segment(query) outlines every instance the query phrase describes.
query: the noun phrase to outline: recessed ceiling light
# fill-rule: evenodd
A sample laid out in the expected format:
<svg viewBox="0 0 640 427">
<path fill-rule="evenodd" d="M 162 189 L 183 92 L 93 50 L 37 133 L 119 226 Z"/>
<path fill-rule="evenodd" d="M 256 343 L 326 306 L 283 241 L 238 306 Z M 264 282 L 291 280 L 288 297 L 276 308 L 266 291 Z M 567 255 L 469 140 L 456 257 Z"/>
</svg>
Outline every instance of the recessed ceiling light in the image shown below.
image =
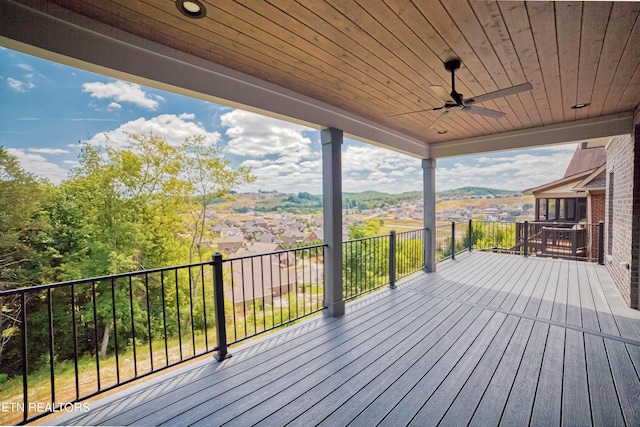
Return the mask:
<svg viewBox="0 0 640 427">
<path fill-rule="evenodd" d="M 438 134 L 442 135 L 447 133 L 449 131 L 445 130 L 438 130 L 437 133 Z"/>
<path fill-rule="evenodd" d="M 206 16 L 206 9 L 204 5 L 200 1 L 196 0 L 176 0 L 175 4 L 177 8 L 182 14 L 186 16 L 194 19 L 198 19 L 202 18 Z"/>
<path fill-rule="evenodd" d="M 572 109 L 579 109 L 588 107 L 591 104 L 589 103 L 579 103 L 569 107 Z"/>
</svg>

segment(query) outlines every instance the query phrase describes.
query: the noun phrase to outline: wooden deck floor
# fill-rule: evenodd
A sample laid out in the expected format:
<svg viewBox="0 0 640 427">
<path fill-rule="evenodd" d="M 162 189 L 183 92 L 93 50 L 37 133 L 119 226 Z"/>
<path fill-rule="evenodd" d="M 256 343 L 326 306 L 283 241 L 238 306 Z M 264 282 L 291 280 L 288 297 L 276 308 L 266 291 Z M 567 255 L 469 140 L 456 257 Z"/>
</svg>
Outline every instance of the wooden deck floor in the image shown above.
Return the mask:
<svg viewBox="0 0 640 427">
<path fill-rule="evenodd" d="M 266 425 L 327 426 L 478 425 L 565 425 L 640 426 L 640 312 L 626 308 L 603 267 L 589 263 L 474 252 L 439 265 L 437 273 L 415 275 L 394 290 L 386 290 L 348 305 L 347 314 L 339 319 L 321 317 L 231 350 L 233 357 L 219 364 L 211 359 L 150 380 L 90 404 L 91 412 L 80 415 L 68 414 L 52 421 L 63 424 L 104 425 Z"/>
</svg>

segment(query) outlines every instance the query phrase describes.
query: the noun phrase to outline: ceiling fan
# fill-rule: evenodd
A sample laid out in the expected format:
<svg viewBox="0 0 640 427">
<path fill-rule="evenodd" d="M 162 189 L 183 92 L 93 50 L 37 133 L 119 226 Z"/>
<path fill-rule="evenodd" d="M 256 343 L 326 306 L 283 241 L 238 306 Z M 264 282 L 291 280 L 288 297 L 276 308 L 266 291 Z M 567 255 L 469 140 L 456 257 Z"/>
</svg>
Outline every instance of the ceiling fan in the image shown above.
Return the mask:
<svg viewBox="0 0 640 427">
<path fill-rule="evenodd" d="M 444 102 L 444 106 L 390 115 L 390 117 L 416 113 L 426 111 L 444 110 L 440 116 L 427 128 L 431 129 L 450 114 L 457 113 L 462 111 L 467 113 L 476 114 L 496 119 L 503 117 L 506 113 L 498 111 L 475 106 L 475 104 L 482 103 L 496 98 L 503 97 L 532 89 L 534 87 L 529 82 L 477 96 L 465 99 L 455 88 L 455 71 L 460 68 L 461 63 L 461 59 L 453 59 L 444 64 L 446 70 L 450 72 L 452 76 L 452 90 L 449 94 L 442 86 L 436 85 L 430 86 L 436 96 Z"/>
</svg>

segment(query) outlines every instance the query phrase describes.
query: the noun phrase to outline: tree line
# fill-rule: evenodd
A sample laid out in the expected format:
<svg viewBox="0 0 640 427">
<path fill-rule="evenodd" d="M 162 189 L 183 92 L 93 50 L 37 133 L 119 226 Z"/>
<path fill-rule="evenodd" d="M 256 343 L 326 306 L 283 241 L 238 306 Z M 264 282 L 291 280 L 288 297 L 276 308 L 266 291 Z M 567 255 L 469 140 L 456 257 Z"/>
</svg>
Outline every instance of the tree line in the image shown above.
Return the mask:
<svg viewBox="0 0 640 427">
<path fill-rule="evenodd" d="M 155 133 L 141 135 L 128 133 L 125 145 L 102 148 L 83 144 L 78 164 L 61 184 L 56 185 L 28 174 L 5 148 L 0 147 L 0 290 L 143 270 L 170 265 L 199 262 L 211 257 L 211 249 L 203 243 L 210 229 L 207 208 L 211 200 L 228 196 L 231 190 L 256 180 L 248 167 L 233 168 L 217 147 L 207 145 L 203 136 L 190 136 L 179 146 L 172 145 Z M 80 324 L 91 321 L 100 332 L 102 354 L 107 352 L 113 326 L 110 290 L 98 286 L 79 288 L 73 296 L 61 291 L 54 292 L 53 317 L 57 329 L 70 331 L 69 298 L 76 299 L 77 307 L 86 307 L 85 311 L 76 313 Z M 0 324 L 0 368 L 3 373 L 15 373 L 20 366 L 19 331 L 20 305 L 7 296 L 1 301 Z M 26 305 L 30 338 L 36 345 L 48 342 L 45 336 L 48 326 L 46 306 L 34 296 Z M 55 345 L 56 357 L 62 360 L 70 357 L 71 337 L 70 333 L 57 336 Z M 200 285 L 200 276 L 196 274 L 183 281 L 177 293 L 196 294 Z M 39 364 L 37 358 L 48 354 L 33 347 L 31 366 Z M 77 341 L 95 348 L 94 337 L 76 337 Z M 139 284 L 134 284 L 133 294 L 142 292 Z M 125 287 L 120 287 L 118 293 L 131 292 Z M 117 301 L 130 301 L 122 295 Z M 89 304 L 93 297 L 96 305 Z"/>
</svg>

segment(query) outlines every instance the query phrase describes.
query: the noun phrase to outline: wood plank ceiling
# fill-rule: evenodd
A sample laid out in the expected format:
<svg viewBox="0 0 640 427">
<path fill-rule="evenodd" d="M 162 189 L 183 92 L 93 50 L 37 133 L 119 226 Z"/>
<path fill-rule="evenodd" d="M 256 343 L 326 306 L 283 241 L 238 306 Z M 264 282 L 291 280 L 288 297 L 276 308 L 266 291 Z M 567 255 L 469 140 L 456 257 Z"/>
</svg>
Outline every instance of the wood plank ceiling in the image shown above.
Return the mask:
<svg viewBox="0 0 640 427">
<path fill-rule="evenodd" d="M 640 2 L 501 2 L 446 0 L 211 0 L 203 1 L 208 13 L 204 19 L 191 19 L 181 15 L 172 0 L 52 0 L 58 5 L 110 26 L 283 87 L 350 112 L 425 143 L 437 143 L 573 121 L 635 110 L 640 102 Z M 533 90 L 485 102 L 480 106 L 505 112 L 504 118 L 496 119 L 466 113 L 452 114 L 434 128 L 427 129 L 442 111 L 426 111 L 394 116 L 398 114 L 443 106 L 429 86 L 440 85 L 450 91 L 451 75 L 444 69 L 443 62 L 456 57 L 462 59 L 462 67 L 456 74 L 456 88 L 465 98 L 528 82 L 532 82 Z M 578 103 L 591 103 L 588 108 L 576 110 L 569 108 Z"/>
</svg>

